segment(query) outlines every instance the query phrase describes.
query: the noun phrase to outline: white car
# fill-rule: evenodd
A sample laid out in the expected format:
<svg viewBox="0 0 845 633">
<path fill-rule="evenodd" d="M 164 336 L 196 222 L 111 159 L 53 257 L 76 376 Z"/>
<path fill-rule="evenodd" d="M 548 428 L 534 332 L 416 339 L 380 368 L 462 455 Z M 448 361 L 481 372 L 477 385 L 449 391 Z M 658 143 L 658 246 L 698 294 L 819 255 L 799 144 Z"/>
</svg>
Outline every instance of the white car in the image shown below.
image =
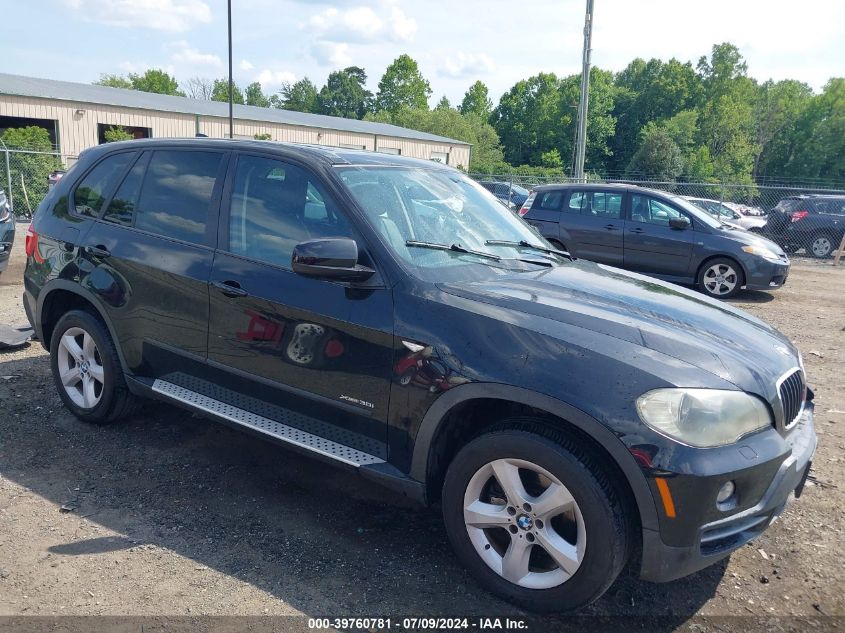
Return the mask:
<svg viewBox="0 0 845 633">
<path fill-rule="evenodd" d="M 766 217 L 761 215 L 753 214 L 746 215 L 736 208 L 740 205 L 709 199 L 687 196 L 683 197 L 693 204 L 724 223 L 751 231 L 756 232 L 762 232 L 766 224 Z M 750 210 L 749 213 L 753 211 L 751 207 L 744 207 Z"/>
</svg>

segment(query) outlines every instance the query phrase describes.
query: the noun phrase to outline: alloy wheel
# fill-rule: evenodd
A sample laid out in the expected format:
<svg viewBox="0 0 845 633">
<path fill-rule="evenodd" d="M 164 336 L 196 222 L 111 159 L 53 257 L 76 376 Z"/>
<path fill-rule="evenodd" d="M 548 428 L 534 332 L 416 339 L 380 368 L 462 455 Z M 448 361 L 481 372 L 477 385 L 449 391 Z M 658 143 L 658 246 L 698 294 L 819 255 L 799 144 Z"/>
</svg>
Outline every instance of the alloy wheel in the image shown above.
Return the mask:
<svg viewBox="0 0 845 633">
<path fill-rule="evenodd" d="M 82 328 L 72 327 L 65 331 L 59 342 L 57 359 L 60 378 L 66 393 L 77 406 L 86 409 L 90 409 L 96 406 L 102 398 L 104 385 L 104 369 L 98 348 L 92 336 Z"/>
<path fill-rule="evenodd" d="M 729 264 L 719 263 L 713 265 L 706 270 L 703 277 L 703 284 L 710 294 L 719 296 L 731 293 L 736 287 L 739 280 L 738 274 Z"/>
<path fill-rule="evenodd" d="M 576 573 L 584 558 L 586 542 L 585 524 L 579 507 L 573 496 L 560 480 L 544 468 L 528 461 L 516 459 L 498 459 L 483 466 L 471 477 L 464 496 L 464 520 L 469 537 L 478 554 L 491 569 L 509 582 L 531 589 L 549 589 L 564 583 Z"/>
</svg>

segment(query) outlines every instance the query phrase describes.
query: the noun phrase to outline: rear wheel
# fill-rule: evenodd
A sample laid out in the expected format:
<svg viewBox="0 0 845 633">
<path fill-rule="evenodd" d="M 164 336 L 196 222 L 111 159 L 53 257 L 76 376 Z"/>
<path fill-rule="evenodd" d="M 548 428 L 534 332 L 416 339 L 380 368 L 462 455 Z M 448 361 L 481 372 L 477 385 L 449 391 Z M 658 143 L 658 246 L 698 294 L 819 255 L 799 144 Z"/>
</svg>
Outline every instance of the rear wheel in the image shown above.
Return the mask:
<svg viewBox="0 0 845 633">
<path fill-rule="evenodd" d="M 744 283 L 743 273 L 739 265 L 733 260 L 726 258 L 715 258 L 705 263 L 701 268 L 698 275 L 698 287 L 701 292 L 714 298 L 725 299 L 735 296 L 740 290 Z"/>
<path fill-rule="evenodd" d="M 834 242 L 830 235 L 823 233 L 818 233 L 811 238 L 808 250 L 811 255 L 816 258 L 825 258 L 829 257 L 835 247 Z"/>
<path fill-rule="evenodd" d="M 626 561 L 628 550 L 627 518 L 616 493 L 599 461 L 564 435 L 537 427 L 532 433 L 532 421 L 515 420 L 520 429 L 506 429 L 485 434 L 472 441 L 455 456 L 448 470 L 443 490 L 443 510 L 448 536 L 460 560 L 486 589 L 524 608 L 535 611 L 561 611 L 578 609 L 598 599 L 614 581 Z"/>
<path fill-rule="evenodd" d="M 60 396 L 66 407 L 83 421 L 101 424 L 115 421 L 134 412 L 138 402 L 127 388 L 117 352 L 109 333 L 101 321 L 90 313 L 78 309 L 67 313 L 60 318 L 51 335 L 51 367 L 55 383 Z"/>
</svg>

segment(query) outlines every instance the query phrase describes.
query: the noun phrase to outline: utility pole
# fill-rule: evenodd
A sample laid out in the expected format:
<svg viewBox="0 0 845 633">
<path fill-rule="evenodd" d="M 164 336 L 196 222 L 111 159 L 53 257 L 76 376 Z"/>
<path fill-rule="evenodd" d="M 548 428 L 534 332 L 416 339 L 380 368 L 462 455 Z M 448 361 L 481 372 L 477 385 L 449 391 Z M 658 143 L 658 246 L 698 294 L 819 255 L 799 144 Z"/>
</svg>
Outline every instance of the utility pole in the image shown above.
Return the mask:
<svg viewBox="0 0 845 633">
<path fill-rule="evenodd" d="M 576 132 L 576 154 L 574 176 L 577 181 L 584 181 L 584 168 L 586 144 L 587 121 L 589 94 L 589 84 L 591 65 L 591 42 L 594 0 L 586 0 L 586 8 L 583 51 L 583 62 L 581 78 L 581 90 Z"/>
<path fill-rule="evenodd" d="M 234 129 L 233 122 L 233 69 L 232 60 L 232 13 L 231 0 L 227 0 L 228 16 L 228 82 L 229 104 L 229 135 L 230 139 L 233 138 L 233 133 Z"/>
</svg>

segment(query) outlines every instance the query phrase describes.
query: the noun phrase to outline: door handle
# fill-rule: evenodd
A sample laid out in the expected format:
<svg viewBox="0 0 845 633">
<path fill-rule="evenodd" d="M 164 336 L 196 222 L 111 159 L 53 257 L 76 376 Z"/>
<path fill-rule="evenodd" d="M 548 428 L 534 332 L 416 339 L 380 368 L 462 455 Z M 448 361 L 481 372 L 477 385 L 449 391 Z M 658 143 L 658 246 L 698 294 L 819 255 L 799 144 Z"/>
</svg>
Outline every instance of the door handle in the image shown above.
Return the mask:
<svg viewBox="0 0 845 633">
<path fill-rule="evenodd" d="M 618 228 L 616 225 L 612 224 L 606 224 L 604 228 L 608 230 L 618 230 Z"/>
<path fill-rule="evenodd" d="M 646 231 L 642 228 L 641 228 L 638 227 L 631 230 L 632 233 L 640 234 L 645 232 Z"/>
<path fill-rule="evenodd" d="M 212 285 L 219 290 L 226 296 L 231 297 L 243 297 L 248 295 L 248 292 L 240 287 L 240 284 L 236 281 L 226 280 L 228 281 L 216 281 L 212 282 Z"/>
<path fill-rule="evenodd" d="M 84 249 L 90 255 L 100 258 L 106 258 L 110 257 L 111 253 L 104 246 L 100 245 L 94 246 L 89 246 Z"/>
</svg>

